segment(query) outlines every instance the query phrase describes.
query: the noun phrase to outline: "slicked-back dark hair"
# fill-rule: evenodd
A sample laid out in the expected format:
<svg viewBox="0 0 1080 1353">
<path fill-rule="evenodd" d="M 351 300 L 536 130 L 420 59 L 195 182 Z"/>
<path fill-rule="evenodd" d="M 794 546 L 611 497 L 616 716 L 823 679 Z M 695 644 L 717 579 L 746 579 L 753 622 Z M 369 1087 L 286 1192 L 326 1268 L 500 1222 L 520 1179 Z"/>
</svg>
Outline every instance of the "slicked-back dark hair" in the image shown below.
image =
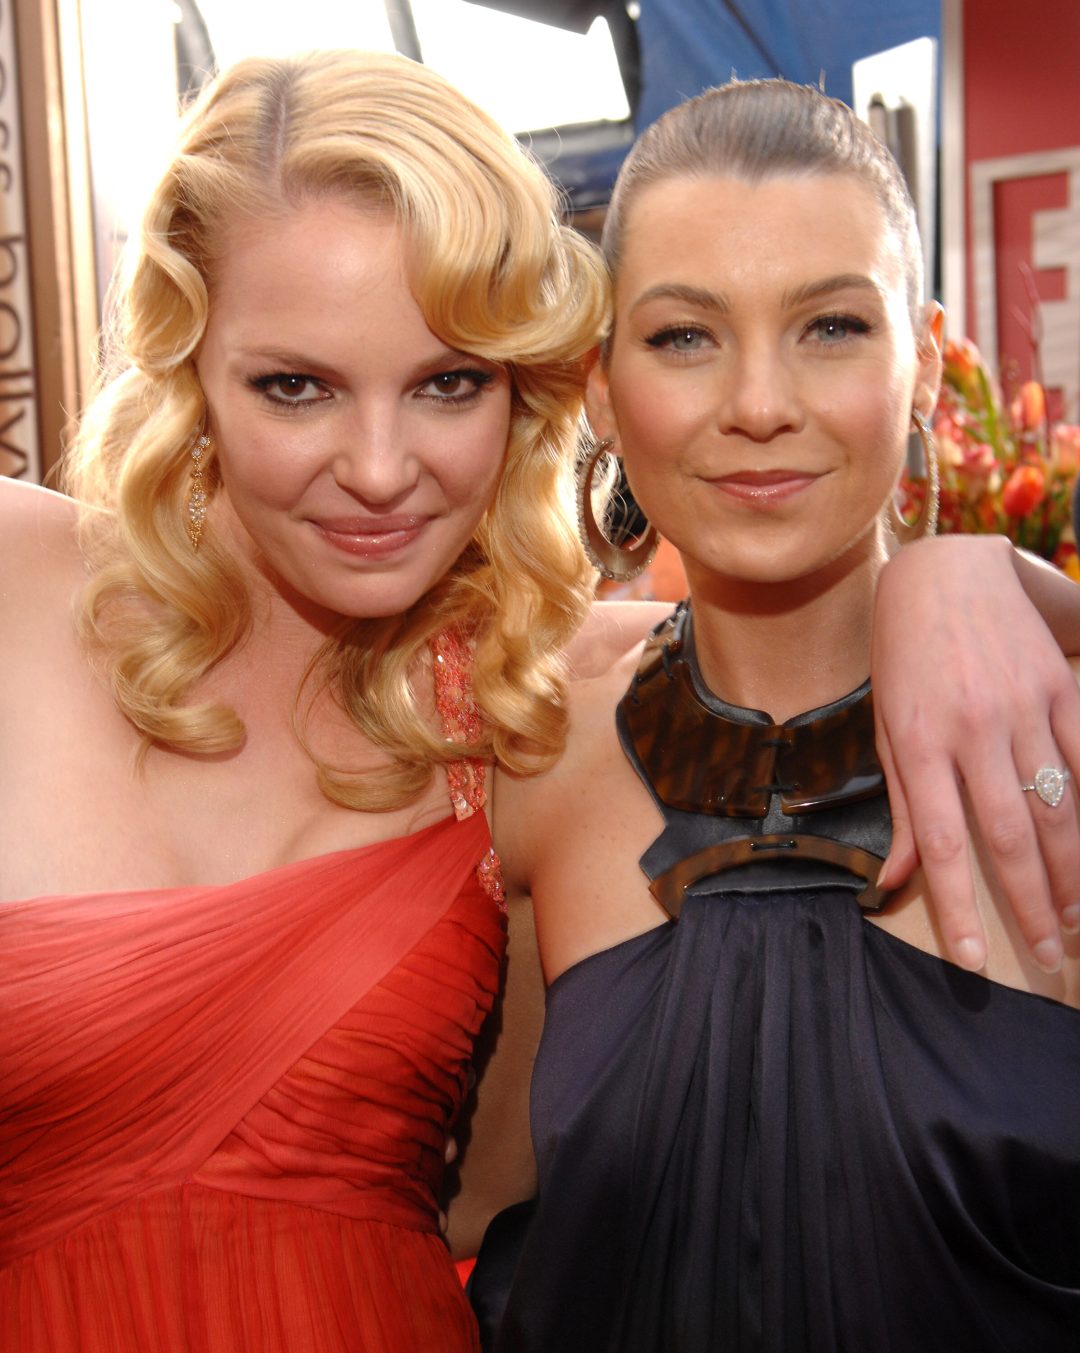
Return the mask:
<svg viewBox="0 0 1080 1353">
<path fill-rule="evenodd" d="M 849 107 L 811 87 L 778 79 L 734 82 L 708 90 L 668 111 L 641 135 L 623 164 L 614 189 L 603 232 L 602 249 L 613 277 L 617 278 L 627 213 L 635 198 L 648 186 L 673 178 L 734 177 L 753 183 L 780 176 L 846 175 L 866 184 L 879 200 L 889 227 L 896 233 L 903 255 L 909 307 L 914 322 L 922 303 L 923 264 L 914 206 L 904 178 L 893 156 Z"/>
</svg>

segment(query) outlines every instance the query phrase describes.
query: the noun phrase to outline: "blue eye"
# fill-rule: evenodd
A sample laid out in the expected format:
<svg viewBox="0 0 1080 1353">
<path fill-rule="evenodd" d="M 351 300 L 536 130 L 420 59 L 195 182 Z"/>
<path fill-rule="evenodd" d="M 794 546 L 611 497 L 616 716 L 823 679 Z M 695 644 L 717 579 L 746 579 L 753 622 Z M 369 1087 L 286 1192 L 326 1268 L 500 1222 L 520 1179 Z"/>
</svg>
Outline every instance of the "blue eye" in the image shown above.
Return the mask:
<svg viewBox="0 0 1080 1353">
<path fill-rule="evenodd" d="M 835 314 L 818 317 L 808 327 L 808 332 L 824 344 L 836 344 L 847 340 L 855 336 L 870 332 L 870 325 L 857 317 L 847 315 Z"/>
<path fill-rule="evenodd" d="M 706 330 L 690 325 L 678 325 L 665 328 L 648 337 L 645 341 L 651 347 L 683 354 L 691 354 L 699 351 L 710 337 Z"/>
</svg>

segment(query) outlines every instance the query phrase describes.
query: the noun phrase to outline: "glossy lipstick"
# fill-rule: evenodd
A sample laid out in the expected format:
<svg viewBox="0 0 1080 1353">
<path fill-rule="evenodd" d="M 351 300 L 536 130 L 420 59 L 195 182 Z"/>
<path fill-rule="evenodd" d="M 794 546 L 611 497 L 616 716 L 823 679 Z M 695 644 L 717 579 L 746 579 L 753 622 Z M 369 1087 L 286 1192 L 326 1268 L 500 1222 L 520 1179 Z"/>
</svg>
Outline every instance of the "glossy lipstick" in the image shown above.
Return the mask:
<svg viewBox="0 0 1080 1353">
<path fill-rule="evenodd" d="M 389 558 L 414 542 L 421 534 L 428 523 L 428 517 L 410 515 L 374 518 L 330 518 L 313 521 L 312 525 L 319 535 L 332 547 L 353 557 L 377 560 Z"/>
<path fill-rule="evenodd" d="M 710 481 L 717 489 L 751 506 L 766 508 L 784 501 L 804 491 L 818 481 L 819 475 L 788 469 L 778 469 L 766 471 L 743 471 L 720 477 Z"/>
</svg>

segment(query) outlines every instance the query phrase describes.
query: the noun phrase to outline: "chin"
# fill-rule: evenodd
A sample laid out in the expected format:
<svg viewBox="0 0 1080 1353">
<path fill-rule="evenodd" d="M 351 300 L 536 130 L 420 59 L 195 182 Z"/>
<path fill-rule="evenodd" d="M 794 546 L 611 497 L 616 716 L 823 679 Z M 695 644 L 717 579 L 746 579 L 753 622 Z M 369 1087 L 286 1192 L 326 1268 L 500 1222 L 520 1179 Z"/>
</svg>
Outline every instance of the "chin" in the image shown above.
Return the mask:
<svg viewBox="0 0 1080 1353">
<path fill-rule="evenodd" d="M 713 578 L 718 585 L 741 587 L 776 585 L 792 583 L 814 571 L 816 566 L 809 559 L 809 549 L 793 549 L 789 539 L 781 550 L 773 548 L 763 541 L 743 549 L 726 548 L 720 552 L 696 550 L 680 551 L 686 563 L 706 581 Z"/>
<path fill-rule="evenodd" d="M 320 576 L 313 577 L 308 571 L 298 571 L 291 576 L 280 567 L 268 572 L 268 581 L 281 599 L 299 616 L 322 632 L 329 632 L 344 622 L 382 619 L 402 614 L 422 598 L 435 583 L 426 577 L 412 583 L 391 573 L 373 573 L 340 580 L 338 585 L 327 585 L 326 570 L 319 570 Z"/>
</svg>

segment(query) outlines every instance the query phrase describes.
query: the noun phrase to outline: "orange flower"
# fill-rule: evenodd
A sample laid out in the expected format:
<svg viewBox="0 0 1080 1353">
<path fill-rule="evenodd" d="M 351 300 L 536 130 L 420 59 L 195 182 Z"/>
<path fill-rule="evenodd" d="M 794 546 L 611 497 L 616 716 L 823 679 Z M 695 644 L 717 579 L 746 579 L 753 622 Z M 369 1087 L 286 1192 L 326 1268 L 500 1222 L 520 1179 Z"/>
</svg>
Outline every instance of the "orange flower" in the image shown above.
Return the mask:
<svg viewBox="0 0 1080 1353">
<path fill-rule="evenodd" d="M 1051 463 L 1055 472 L 1065 477 L 1075 475 L 1080 469 L 1080 426 L 1059 423 L 1054 426 L 1051 435 Z"/>
<path fill-rule="evenodd" d="M 1043 469 L 1034 465 L 1022 464 L 1015 468 L 1005 484 L 1002 493 L 1002 505 L 1008 516 L 1016 518 L 1026 518 L 1046 497 L 1046 484 Z"/>
<path fill-rule="evenodd" d="M 1036 379 L 1017 384 L 1011 402 L 1004 401 L 1001 387 L 986 367 L 977 349 L 966 339 L 954 339 L 945 343 L 943 380 L 934 419 L 941 484 L 940 531 L 1003 532 L 1020 545 L 1056 562 L 1071 577 L 1080 578 L 1080 558 L 1073 545 L 1071 501 L 1080 481 L 1080 424 L 1049 423 L 1047 392 Z"/>
<path fill-rule="evenodd" d="M 950 373 L 960 380 L 970 377 L 981 364 L 981 357 L 975 345 L 969 338 L 947 339 L 944 345 L 943 356 L 944 362 Z"/>
<path fill-rule="evenodd" d="M 1022 384 L 1013 407 L 1013 413 L 1016 423 L 1026 432 L 1036 431 L 1043 426 L 1046 415 L 1045 393 L 1040 383 L 1030 379 Z"/>
<path fill-rule="evenodd" d="M 976 516 L 983 530 L 988 533 L 997 532 L 1000 528 L 997 513 L 989 494 L 985 494 L 978 502 L 975 509 Z"/>
</svg>

